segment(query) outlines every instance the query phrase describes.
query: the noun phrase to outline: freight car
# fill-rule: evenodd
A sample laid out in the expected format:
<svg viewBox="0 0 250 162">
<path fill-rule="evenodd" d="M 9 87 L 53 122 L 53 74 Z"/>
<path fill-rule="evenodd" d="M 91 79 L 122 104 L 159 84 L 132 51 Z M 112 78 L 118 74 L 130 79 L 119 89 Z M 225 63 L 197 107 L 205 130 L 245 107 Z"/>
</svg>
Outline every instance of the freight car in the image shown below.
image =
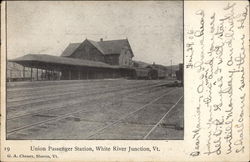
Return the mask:
<svg viewBox="0 0 250 162">
<path fill-rule="evenodd" d="M 164 71 L 161 71 L 151 67 L 147 67 L 145 68 L 139 67 L 141 68 L 134 68 L 133 77 L 131 78 L 136 79 L 143 79 L 150 80 L 161 79 L 165 78 L 165 74 Z"/>
<path fill-rule="evenodd" d="M 159 69 L 157 70 L 158 74 L 158 79 L 165 79 L 166 75 L 164 70 Z"/>
<path fill-rule="evenodd" d="M 149 69 L 147 68 L 134 68 L 133 74 L 132 78 L 135 79 L 149 79 Z"/>
<path fill-rule="evenodd" d="M 177 80 L 181 82 L 181 85 L 183 85 L 184 79 L 183 78 L 184 74 L 184 70 L 182 69 L 184 68 L 183 65 L 184 64 L 179 64 L 179 70 L 176 71 L 176 76 Z"/>
</svg>

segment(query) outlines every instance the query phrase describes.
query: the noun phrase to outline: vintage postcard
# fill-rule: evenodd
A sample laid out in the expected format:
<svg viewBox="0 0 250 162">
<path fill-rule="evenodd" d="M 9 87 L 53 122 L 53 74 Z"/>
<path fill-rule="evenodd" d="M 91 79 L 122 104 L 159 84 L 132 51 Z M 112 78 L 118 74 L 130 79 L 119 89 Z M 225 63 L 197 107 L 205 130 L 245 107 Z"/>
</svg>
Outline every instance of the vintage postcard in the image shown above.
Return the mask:
<svg viewBox="0 0 250 162">
<path fill-rule="evenodd" d="M 170 1 L 2 1 L 1 7 L 1 161 L 249 161 L 249 1 L 177 1 Z"/>
</svg>

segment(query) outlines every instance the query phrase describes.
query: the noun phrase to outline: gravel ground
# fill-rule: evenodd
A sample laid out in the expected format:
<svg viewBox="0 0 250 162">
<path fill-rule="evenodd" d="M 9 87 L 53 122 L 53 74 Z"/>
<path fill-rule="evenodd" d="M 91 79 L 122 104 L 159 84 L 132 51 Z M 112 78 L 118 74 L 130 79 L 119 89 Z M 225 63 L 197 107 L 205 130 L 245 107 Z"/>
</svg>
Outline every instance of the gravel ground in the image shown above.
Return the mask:
<svg viewBox="0 0 250 162">
<path fill-rule="evenodd" d="M 164 86 L 172 83 L 171 81 L 163 80 L 133 80 L 118 79 L 114 80 L 94 80 L 76 81 L 32 82 L 8 83 L 7 88 L 7 139 L 150 139 L 173 140 L 181 140 L 184 136 L 184 116 L 183 93 L 183 88 L 179 87 Z"/>
</svg>

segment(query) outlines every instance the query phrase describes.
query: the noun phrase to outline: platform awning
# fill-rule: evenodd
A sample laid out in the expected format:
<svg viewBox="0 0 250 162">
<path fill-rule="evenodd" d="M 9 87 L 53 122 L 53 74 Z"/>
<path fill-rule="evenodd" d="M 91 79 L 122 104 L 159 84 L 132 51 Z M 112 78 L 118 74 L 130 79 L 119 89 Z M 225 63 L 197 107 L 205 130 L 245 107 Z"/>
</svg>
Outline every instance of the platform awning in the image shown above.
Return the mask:
<svg viewBox="0 0 250 162">
<path fill-rule="evenodd" d="M 112 69 L 118 69 L 123 68 L 125 67 L 113 66 L 109 65 L 105 63 L 96 61 L 85 60 L 70 58 L 57 56 L 53 56 L 45 54 L 27 54 L 27 55 L 14 59 L 8 61 L 12 62 L 15 62 L 24 66 L 34 68 L 45 69 L 62 70 L 60 69 L 79 67 L 86 67 Z"/>
</svg>

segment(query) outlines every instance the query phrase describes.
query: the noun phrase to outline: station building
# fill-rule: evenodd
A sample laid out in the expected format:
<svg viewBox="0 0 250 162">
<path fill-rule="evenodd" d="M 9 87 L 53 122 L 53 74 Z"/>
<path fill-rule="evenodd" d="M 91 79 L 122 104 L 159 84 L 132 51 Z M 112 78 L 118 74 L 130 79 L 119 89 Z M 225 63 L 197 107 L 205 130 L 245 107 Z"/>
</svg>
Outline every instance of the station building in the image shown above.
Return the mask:
<svg viewBox="0 0 250 162">
<path fill-rule="evenodd" d="M 25 74 L 25 68 L 30 68 L 30 76 L 31 80 L 39 80 L 39 78 L 42 80 L 60 80 L 93 79 L 116 78 L 123 77 L 127 77 L 131 76 L 133 70 L 132 63 L 132 59 L 134 55 L 130 45 L 128 39 L 115 40 L 111 40 L 105 41 L 101 38 L 100 41 L 95 41 L 87 39 L 80 43 L 70 43 L 62 53 L 61 56 L 54 56 L 46 54 L 28 54 L 18 58 L 9 61 L 23 66 L 23 70 L 19 70 Z M 9 79 L 13 73 L 9 72 Z"/>
</svg>

